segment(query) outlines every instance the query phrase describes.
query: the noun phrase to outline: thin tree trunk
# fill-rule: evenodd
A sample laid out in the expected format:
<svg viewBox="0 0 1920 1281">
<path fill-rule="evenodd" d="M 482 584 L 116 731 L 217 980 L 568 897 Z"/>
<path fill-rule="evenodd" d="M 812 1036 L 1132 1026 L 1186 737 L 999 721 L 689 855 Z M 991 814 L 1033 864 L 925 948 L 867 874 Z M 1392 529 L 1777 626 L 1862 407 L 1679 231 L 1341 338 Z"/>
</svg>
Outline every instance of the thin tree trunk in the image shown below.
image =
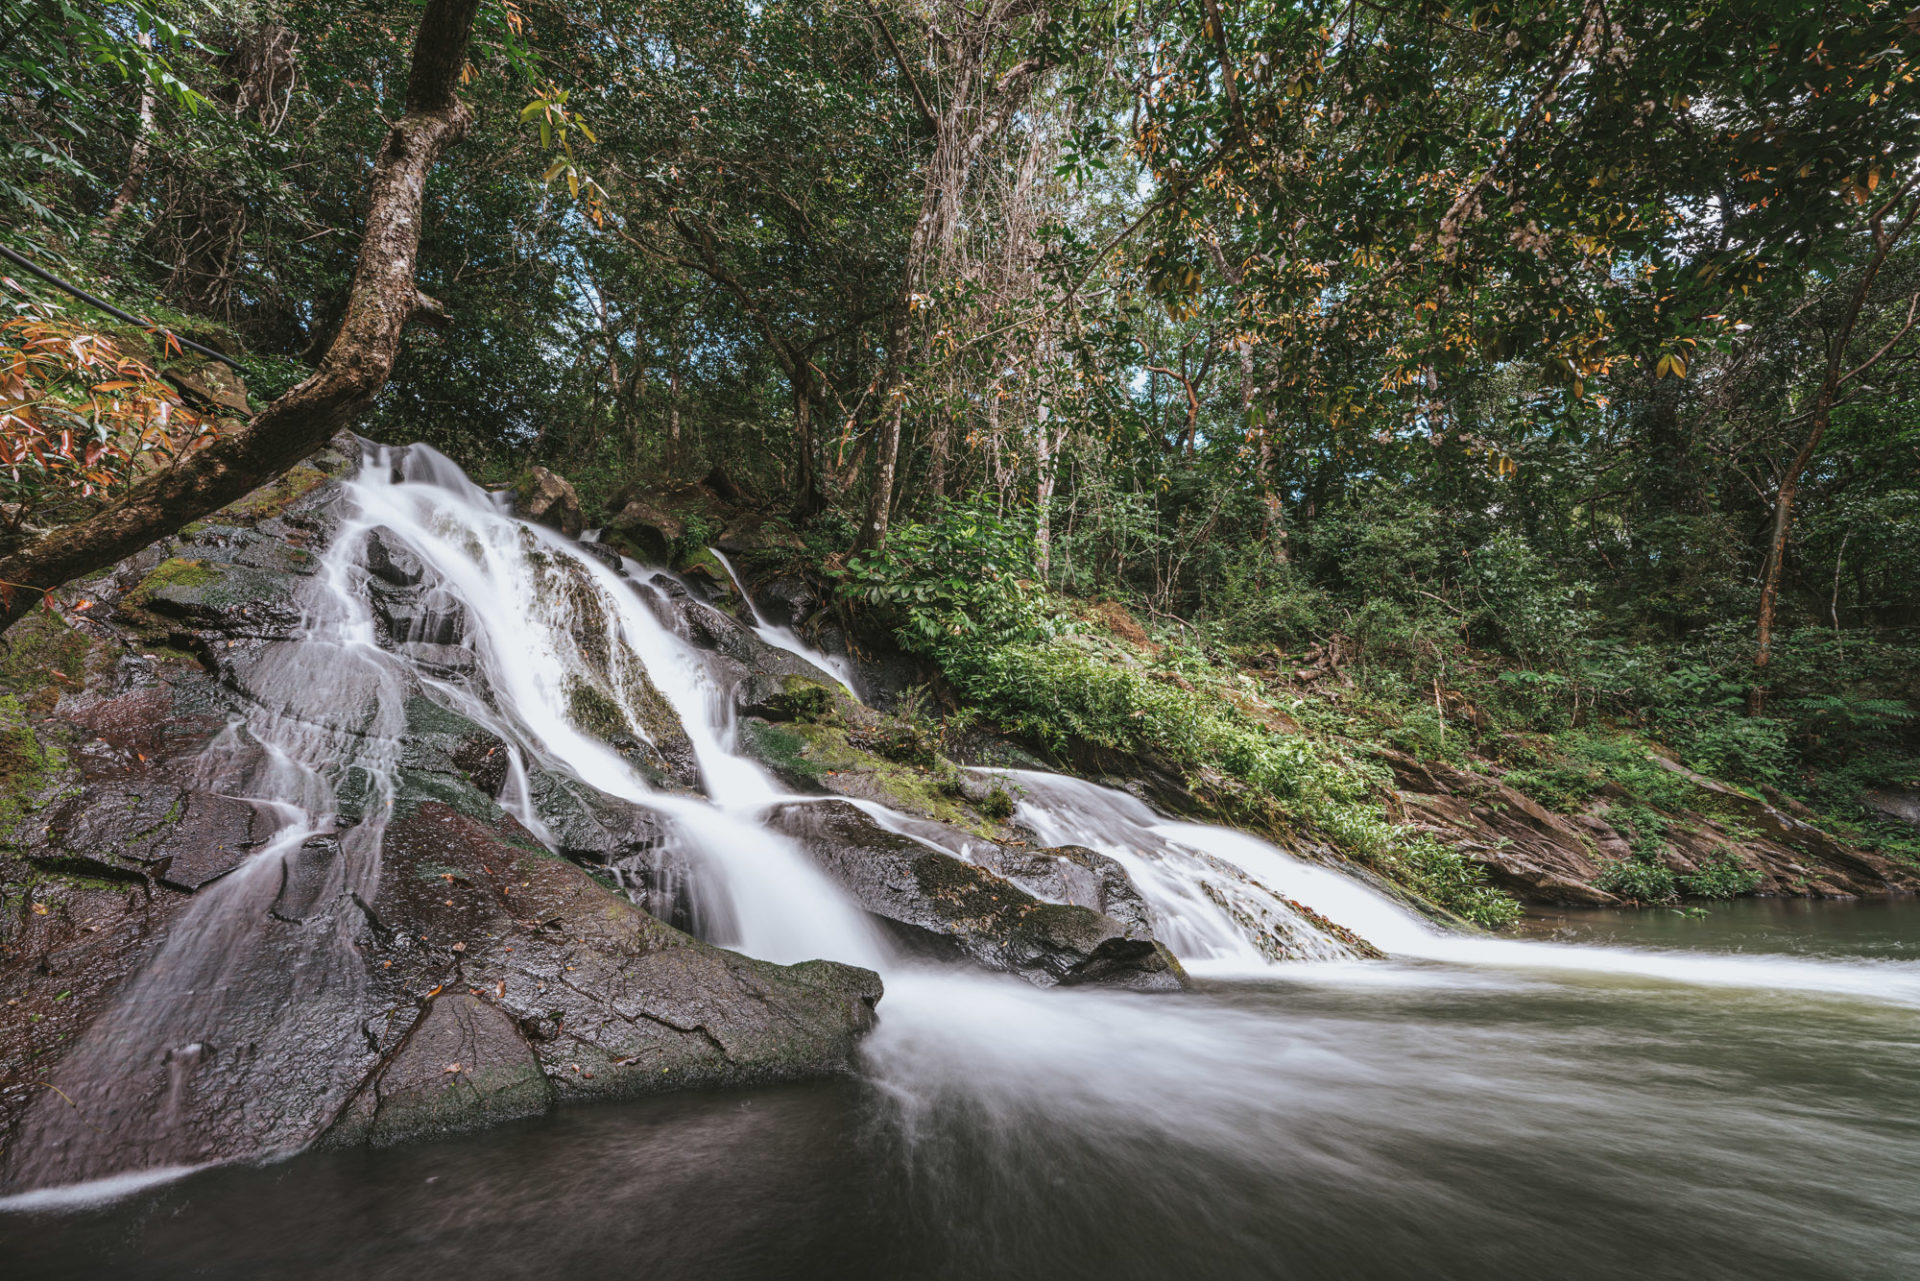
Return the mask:
<svg viewBox="0 0 1920 1281">
<path fill-rule="evenodd" d="M 1042 581 L 1048 577 L 1051 563 L 1051 537 L 1050 508 L 1055 486 L 1056 443 L 1047 422 L 1043 419 L 1038 425 L 1036 436 L 1036 522 L 1035 545 L 1037 567 Z"/>
<path fill-rule="evenodd" d="M 217 511 L 307 457 L 369 407 L 390 376 L 406 322 L 428 304 L 414 284 L 426 179 L 441 153 L 465 134 L 472 117 L 456 95 L 478 0 L 426 0 L 414 47 L 403 115 L 391 128 L 373 170 L 366 228 L 341 327 L 315 372 L 260 412 L 245 426 L 137 485 L 113 506 L 82 522 L 59 530 L 0 561 L 0 631 L 17 621 L 53 589 L 72 579 L 102 570 L 183 525 Z"/>
<path fill-rule="evenodd" d="M 669 373 L 668 394 L 668 471 L 672 472 L 680 466 L 683 455 L 680 401 L 680 372 L 677 358 Z"/>
<path fill-rule="evenodd" d="M 110 239 L 115 226 L 139 193 L 147 171 L 156 102 L 156 96 L 150 82 L 143 81 L 139 101 L 136 126 L 125 178 L 121 187 L 105 213 L 95 233 L 96 238 L 103 241 Z M 138 38 L 143 47 L 151 49 L 151 36 L 143 31 Z"/>
<path fill-rule="evenodd" d="M 1885 230 L 1884 219 L 1907 193 L 1906 183 L 1869 219 L 1874 249 L 1830 343 L 1825 374 L 1811 413 L 1810 432 L 1781 479 L 1777 494 L 1756 622 L 1757 633 L 1752 682 L 1745 697 L 1748 716 L 1764 716 L 1768 694 L 1765 679 L 1771 661 L 1780 582 L 1791 531 L 1792 512 L 1800 480 L 1819 447 L 1844 384 L 1876 366 L 1913 327 L 1920 294 L 1912 299 L 1905 324 L 1890 341 L 1850 371 L 1845 369 L 1846 351 L 1866 300 L 1893 246 L 1909 231 L 1920 212 L 1920 199 L 1892 231 Z"/>
<path fill-rule="evenodd" d="M 820 492 L 813 424 L 813 390 L 810 369 L 801 364 L 798 376 L 790 379 L 793 408 L 795 443 L 798 471 L 794 488 L 795 499 L 791 515 L 797 520 L 803 522 L 818 514 L 825 506 Z"/>
</svg>

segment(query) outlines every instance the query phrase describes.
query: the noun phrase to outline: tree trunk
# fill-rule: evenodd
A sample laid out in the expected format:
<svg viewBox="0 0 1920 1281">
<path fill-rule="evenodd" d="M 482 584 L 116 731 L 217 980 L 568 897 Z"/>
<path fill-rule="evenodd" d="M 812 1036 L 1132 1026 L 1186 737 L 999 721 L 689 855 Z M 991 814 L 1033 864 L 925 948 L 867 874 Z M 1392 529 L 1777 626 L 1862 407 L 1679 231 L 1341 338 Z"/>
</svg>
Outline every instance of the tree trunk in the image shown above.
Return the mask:
<svg viewBox="0 0 1920 1281">
<path fill-rule="evenodd" d="M 150 82 L 143 81 L 139 101 L 135 133 L 131 147 L 126 175 L 122 185 L 103 217 L 95 233 L 96 239 L 109 240 L 118 222 L 140 191 L 147 171 L 156 102 L 156 96 Z M 143 47 L 151 49 L 151 36 L 143 31 L 138 39 Z"/>
<path fill-rule="evenodd" d="M 1036 514 L 1035 547 L 1037 570 L 1043 582 L 1048 578 L 1051 566 L 1051 532 L 1050 509 L 1055 487 L 1055 465 L 1057 446 L 1047 422 L 1043 419 L 1038 425 L 1036 437 Z"/>
<path fill-rule="evenodd" d="M 1772 655 L 1774 627 L 1782 569 L 1791 529 L 1791 517 L 1799 481 L 1828 427 L 1836 389 L 1830 376 L 1821 389 L 1813 411 L 1811 431 L 1783 477 L 1778 490 L 1757 618 L 1757 638 L 1753 679 L 1745 697 L 1749 716 L 1764 716 L 1768 692 L 1764 680 Z"/>
<path fill-rule="evenodd" d="M 797 472 L 792 513 L 793 519 L 803 522 L 818 514 L 825 507 L 819 488 L 812 413 L 813 393 L 810 374 L 803 364 L 799 375 L 790 379 L 794 419 Z"/>
<path fill-rule="evenodd" d="M 1889 231 L 1884 220 L 1907 194 L 1906 183 L 1869 218 L 1873 249 L 1829 346 L 1825 373 L 1812 410 L 1809 434 L 1783 475 L 1778 489 L 1757 617 L 1757 632 L 1752 681 L 1745 696 L 1748 716 L 1764 716 L 1769 691 L 1764 683 L 1773 652 L 1773 635 L 1783 563 L 1790 537 L 1792 513 L 1799 483 L 1825 435 L 1843 386 L 1879 363 L 1913 327 L 1920 294 L 1913 297 L 1905 323 L 1887 343 L 1850 371 L 1845 368 L 1847 349 L 1870 292 L 1892 248 L 1910 230 L 1920 213 L 1920 200 L 1916 200 L 1906 215 Z"/>
<path fill-rule="evenodd" d="M 665 470 L 669 476 L 677 475 L 683 463 L 682 430 L 680 407 L 680 377 L 681 355 L 677 325 L 672 338 L 669 354 L 667 436 L 665 451 Z"/>
<path fill-rule="evenodd" d="M 370 405 L 391 374 L 405 324 L 424 303 L 414 283 L 425 183 L 441 152 L 465 134 L 471 116 L 456 94 L 478 0 L 427 0 L 414 46 L 404 114 L 391 128 L 373 171 L 366 228 L 341 327 L 315 372 L 260 412 L 247 425 L 137 485 L 115 505 L 86 520 L 59 530 L 0 561 L 0 631 L 13 624 L 51 590 L 75 578 L 102 570 L 159 538 L 232 502 L 311 454 Z"/>
</svg>

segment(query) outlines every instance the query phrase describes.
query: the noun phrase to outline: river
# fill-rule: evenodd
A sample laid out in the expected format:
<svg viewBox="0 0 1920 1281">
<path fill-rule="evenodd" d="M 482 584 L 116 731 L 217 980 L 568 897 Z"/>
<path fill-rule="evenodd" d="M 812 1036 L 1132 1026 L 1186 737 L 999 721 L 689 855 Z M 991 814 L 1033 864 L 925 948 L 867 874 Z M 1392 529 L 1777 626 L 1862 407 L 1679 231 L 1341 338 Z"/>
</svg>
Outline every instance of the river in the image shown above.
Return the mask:
<svg viewBox="0 0 1920 1281">
<path fill-rule="evenodd" d="M 1014 978 L 924 968 L 888 949 L 842 893 L 756 816 L 784 792 L 733 748 L 731 713 L 695 651 L 658 623 L 639 586 L 545 531 L 529 534 L 436 455 L 371 456 L 355 488 L 363 526 L 382 525 L 436 571 L 471 615 L 484 684 L 434 686 L 451 705 L 499 727 L 516 754 L 672 816 L 730 923 L 720 942 L 782 962 L 824 955 L 881 968 L 887 989 L 858 1074 L 841 1081 L 580 1107 L 458 1138 L 381 1150 L 315 1151 L 181 1174 L 154 1166 L 0 1203 L 0 1257 L 13 1277 L 464 1278 L 635 1276 L 653 1278 L 1908 1278 L 1920 1274 L 1920 905 L 1740 902 L 1695 917 L 1671 912 L 1539 915 L 1505 940 L 1444 933 L 1366 884 L 1228 830 L 1167 822 L 1127 795 L 1049 774 L 1012 775 L 1021 822 L 1044 843 L 1083 843 L 1118 858 L 1153 908 L 1157 932 L 1197 976 L 1194 992 L 1155 995 L 1032 987 Z M 568 723 L 564 681 L 584 608 L 649 672 L 689 729 L 710 801 L 653 794 L 607 749 Z M 58 1081 L 110 1096 L 122 1070 L 238 1017 L 214 1001 L 185 1005 L 155 985 L 146 1004 L 97 1028 Z M 356 537 L 329 552 L 330 611 L 317 611 L 299 670 L 327 647 L 377 663 L 355 577 Z M 247 946 L 255 917 L 241 876 L 168 941 L 185 972 Z M 312 770 L 261 774 L 294 833 L 313 828 L 336 802 L 272 780 L 319 777 Z M 111 1172 L 117 1136 L 74 1134 L 70 1114 L 49 1103 L 38 1141 L 55 1134 Z M 265 716 L 247 727 L 277 762 L 313 752 Z M 1370 961 L 1294 907 L 1301 902 L 1389 954 Z M 574 565 L 567 601 L 535 585 L 558 557 Z M 323 707 L 331 692 L 312 676 L 291 694 Z M 1305 960 L 1275 962 L 1259 941 L 1278 938 Z M 378 876 L 378 829 L 369 825 L 364 875 Z"/>
<path fill-rule="evenodd" d="M 582 1108 L 463 1138 L 381 1151 L 305 1154 L 278 1164 L 215 1169 L 99 1206 L 28 1210 L 0 1219 L 9 1276 L 376 1278 L 628 1276 L 671 1278 L 1129 1277 L 1298 1278 L 1908 1278 L 1920 1273 L 1920 1030 L 1911 1007 L 1858 995 L 1688 984 L 1614 973 L 1379 962 L 1297 967 L 1283 979 L 1211 981 L 1189 996 L 1109 996 L 926 973 L 893 978 L 863 1079 Z M 1665 949 L 1685 939 L 1675 967 L 1714 954 L 1816 953 L 1863 970 L 1920 954 L 1920 911 L 1911 905 L 1741 904 L 1706 918 L 1595 913 L 1536 925 Z"/>
</svg>

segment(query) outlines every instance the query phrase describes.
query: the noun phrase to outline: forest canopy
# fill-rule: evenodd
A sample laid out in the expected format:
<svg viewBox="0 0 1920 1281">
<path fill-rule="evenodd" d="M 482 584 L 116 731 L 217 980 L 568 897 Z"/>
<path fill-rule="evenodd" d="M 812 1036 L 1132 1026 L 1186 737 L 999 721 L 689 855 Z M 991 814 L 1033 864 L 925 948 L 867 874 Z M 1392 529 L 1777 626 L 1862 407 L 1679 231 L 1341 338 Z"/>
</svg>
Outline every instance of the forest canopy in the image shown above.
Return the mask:
<svg viewBox="0 0 1920 1281">
<path fill-rule="evenodd" d="M 1919 11 L 1877 0 L 1048 3 L 1044 0 L 647 0 L 638 4 L 487 0 L 475 13 L 458 90 L 472 121 L 427 179 L 414 277 L 438 323 L 410 326 L 362 433 L 431 443 L 496 483 L 539 463 L 572 479 L 591 508 L 625 486 L 716 483 L 775 517 L 971 698 L 1007 705 L 990 656 L 1043 634 L 1050 600 L 1115 601 L 1193 662 L 1281 675 L 1310 661 L 1361 672 L 1355 698 L 1416 739 L 1459 718 L 1525 756 L 1529 735 L 1583 734 L 1601 718 L 1659 738 L 1700 769 L 1845 808 L 1865 789 L 1913 780 L 1920 439 L 1915 403 L 1920 277 Z M 1 244 L 170 332 L 233 355 L 260 405 L 308 377 L 341 325 L 368 215 L 369 178 L 404 101 L 420 6 L 395 0 L 0 0 L 0 85 L 10 126 L 0 157 Z M 199 418 L 155 381 L 142 336 L 15 271 L 6 285 L 2 555 L 107 508 L 133 476 L 198 448 Z"/>
</svg>

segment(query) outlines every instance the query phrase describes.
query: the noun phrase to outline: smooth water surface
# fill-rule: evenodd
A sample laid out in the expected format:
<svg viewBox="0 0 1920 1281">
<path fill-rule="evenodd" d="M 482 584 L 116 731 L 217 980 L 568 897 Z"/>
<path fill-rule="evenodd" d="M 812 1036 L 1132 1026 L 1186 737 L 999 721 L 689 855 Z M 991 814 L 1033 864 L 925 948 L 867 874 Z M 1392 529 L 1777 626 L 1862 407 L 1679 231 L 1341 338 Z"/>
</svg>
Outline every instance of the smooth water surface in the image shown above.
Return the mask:
<svg viewBox="0 0 1920 1281">
<path fill-rule="evenodd" d="M 501 1130 L 381 1152 L 309 1153 L 281 1164 L 210 1171 L 97 1208 L 0 1216 L 0 1252 L 10 1277 L 534 1277 L 1903 1278 L 1920 1275 L 1920 1025 L 1911 1006 L 1857 994 L 1668 982 L 1636 974 L 1400 961 L 1289 967 L 1282 977 L 1213 982 L 1185 997 L 1054 991 L 949 974 L 895 974 L 862 1080 L 575 1109 Z M 1736 950 L 1788 932 L 1828 956 L 1920 939 L 1920 905 L 1723 908 L 1706 922 L 1644 914 L 1605 918 L 1605 943 Z"/>
</svg>

